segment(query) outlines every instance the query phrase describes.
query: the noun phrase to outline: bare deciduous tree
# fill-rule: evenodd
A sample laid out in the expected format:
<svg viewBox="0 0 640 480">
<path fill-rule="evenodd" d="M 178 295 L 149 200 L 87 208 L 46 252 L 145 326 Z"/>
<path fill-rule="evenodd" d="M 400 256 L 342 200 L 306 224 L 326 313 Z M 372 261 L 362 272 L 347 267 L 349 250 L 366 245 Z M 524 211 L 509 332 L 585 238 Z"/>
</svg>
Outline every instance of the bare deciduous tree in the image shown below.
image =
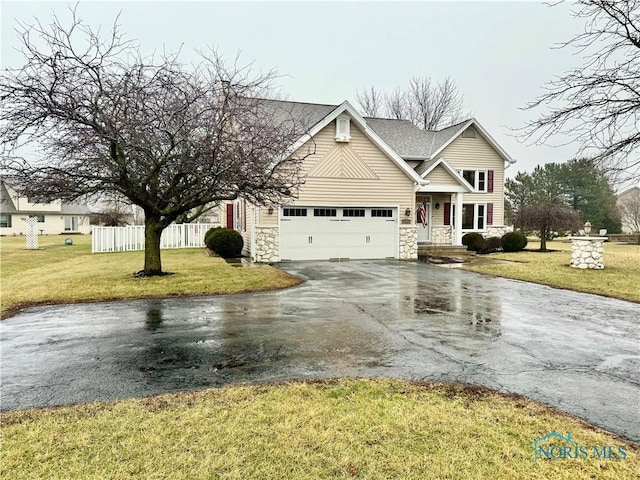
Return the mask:
<svg viewBox="0 0 640 480">
<path fill-rule="evenodd" d="M 98 211 L 90 216 L 90 223 L 94 225 L 113 226 L 117 227 L 127 225 L 133 222 L 134 214 L 131 205 L 121 201 L 113 200 L 114 201 L 105 202 Z"/>
<path fill-rule="evenodd" d="M 541 239 L 540 251 L 546 251 L 546 241 L 551 238 L 552 233 L 560 231 L 565 232 L 575 230 L 581 227 L 581 220 L 579 212 L 565 206 L 554 204 L 539 204 L 533 205 L 525 206 L 518 211 L 516 223 L 517 227 L 525 231 L 536 231 L 536 235 Z"/>
<path fill-rule="evenodd" d="M 436 130 L 459 122 L 462 118 L 463 100 L 453 80 L 449 78 L 440 83 L 434 84 L 430 77 L 413 77 L 406 89 L 398 87 L 389 92 L 379 92 L 372 88 L 357 93 L 357 101 L 365 115 L 372 116 L 380 115 L 395 119 L 409 120 L 418 127 L 425 130 Z M 372 109 L 373 104 L 376 108 Z"/>
<path fill-rule="evenodd" d="M 188 67 L 180 62 L 177 54 L 143 58 L 137 46 L 123 38 L 115 24 L 108 38 L 103 38 L 78 18 L 75 9 L 71 9 L 71 21 L 67 27 L 55 16 L 51 25 L 22 25 L 20 32 L 25 63 L 21 68 L 5 70 L 0 77 L 0 141 L 3 147 L 2 168 L 14 178 L 20 193 L 31 198 L 73 200 L 90 196 L 127 199 L 144 210 L 146 247 L 143 275 L 161 275 L 162 271 L 159 245 L 162 231 L 175 220 L 201 206 L 242 197 L 256 204 L 269 204 L 294 194 L 301 181 L 298 174 L 300 162 L 306 155 L 303 151 L 293 158 L 288 149 L 304 133 L 304 128 L 285 115 L 276 115 L 257 98 L 268 95 L 275 72 L 257 75 L 236 62 L 228 68 L 214 49 L 201 54 L 199 63 Z M 45 154 L 42 158 L 26 160 L 17 156 L 16 147 L 29 142 L 36 143 Z"/>
<path fill-rule="evenodd" d="M 550 113 L 541 113 L 538 119 L 529 123 L 524 129 L 524 138 L 539 144 L 547 143 L 554 138 L 568 138 L 580 144 L 575 156 L 593 159 L 599 167 L 620 180 L 640 177 L 640 127 L 640 0 L 579 0 L 573 13 L 576 18 L 585 19 L 585 28 L 583 33 L 560 45 L 560 48 L 573 47 L 586 58 L 586 63 L 568 72 L 547 84 L 545 93 L 528 105 L 527 110 L 550 109 Z"/>
<path fill-rule="evenodd" d="M 408 106 L 411 122 L 423 130 L 434 130 L 457 123 L 462 117 L 462 98 L 457 89 L 454 81 L 450 78 L 446 78 L 443 82 L 433 85 L 429 77 L 414 77 L 410 82 L 407 94 Z"/>
<path fill-rule="evenodd" d="M 376 117 L 382 113 L 384 101 L 383 95 L 372 86 L 368 89 L 364 89 L 361 91 L 356 91 L 356 98 L 361 108 L 364 115 L 370 117 Z"/>
</svg>

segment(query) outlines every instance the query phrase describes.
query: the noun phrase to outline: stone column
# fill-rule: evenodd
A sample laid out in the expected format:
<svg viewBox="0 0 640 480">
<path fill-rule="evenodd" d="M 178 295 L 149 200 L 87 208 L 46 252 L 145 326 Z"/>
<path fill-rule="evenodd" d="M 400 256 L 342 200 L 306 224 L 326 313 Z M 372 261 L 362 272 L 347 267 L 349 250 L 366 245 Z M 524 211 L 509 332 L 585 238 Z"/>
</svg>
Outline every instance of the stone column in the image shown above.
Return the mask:
<svg viewBox="0 0 640 480">
<path fill-rule="evenodd" d="M 587 269 L 604 269 L 603 255 L 604 251 L 604 242 L 608 237 L 591 237 L 581 236 L 579 237 L 570 237 L 572 244 L 572 256 L 570 265 L 572 268 Z"/>
<path fill-rule="evenodd" d="M 417 226 L 413 225 L 407 226 L 400 226 L 399 241 L 399 258 L 405 260 L 416 260 L 418 256 Z"/>
</svg>

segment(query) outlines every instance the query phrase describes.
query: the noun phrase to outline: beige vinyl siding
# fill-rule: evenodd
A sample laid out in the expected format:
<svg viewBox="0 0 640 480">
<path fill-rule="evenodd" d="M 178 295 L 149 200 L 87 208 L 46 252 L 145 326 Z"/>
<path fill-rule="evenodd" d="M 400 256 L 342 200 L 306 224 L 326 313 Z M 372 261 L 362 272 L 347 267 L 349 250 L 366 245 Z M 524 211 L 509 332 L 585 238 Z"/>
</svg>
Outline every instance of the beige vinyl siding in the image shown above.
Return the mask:
<svg viewBox="0 0 640 480">
<path fill-rule="evenodd" d="M 278 208 L 273 206 L 273 213 L 271 214 L 268 213 L 268 208 L 264 207 L 260 207 L 258 215 L 258 225 L 263 226 L 278 226 Z"/>
<path fill-rule="evenodd" d="M 460 136 L 442 151 L 437 157 L 443 156 L 455 169 L 480 170 L 494 170 L 494 193 L 464 193 L 463 203 L 493 203 L 494 207 L 493 216 L 493 225 L 504 225 L 504 168 L 505 160 L 478 132 L 478 136 L 474 138 L 464 138 Z"/>
<path fill-rule="evenodd" d="M 454 178 L 451 175 L 442 165 L 438 165 L 435 169 L 428 174 L 425 178 L 431 182 L 431 184 L 440 185 L 455 186 L 459 186 L 459 182 Z"/>
<path fill-rule="evenodd" d="M 447 194 L 433 194 L 432 197 L 431 207 L 432 209 L 432 224 L 435 226 L 440 226 L 444 225 L 444 202 L 451 202 L 451 195 Z M 441 205 L 437 210 L 435 206 L 437 202 Z"/>
<path fill-rule="evenodd" d="M 335 122 L 328 125 L 314 137 L 316 148 L 315 154 L 307 158 L 303 163 L 302 172 L 305 177 L 305 184 L 301 186 L 297 200 L 288 203 L 294 205 L 338 205 L 399 206 L 402 213 L 407 208 L 414 209 L 414 182 L 390 159 L 379 149 L 351 121 L 351 142 L 338 145 L 334 140 L 335 130 Z M 323 161 L 335 162 L 336 147 L 348 149 L 345 159 L 351 159 L 355 156 L 360 161 L 364 162 L 365 167 L 347 168 L 343 169 L 342 176 L 337 175 L 333 165 L 321 165 Z M 321 177 L 305 176 L 309 172 L 333 172 L 333 177 Z M 269 216 L 261 213 L 261 222 L 265 220 L 274 222 Z"/>
</svg>

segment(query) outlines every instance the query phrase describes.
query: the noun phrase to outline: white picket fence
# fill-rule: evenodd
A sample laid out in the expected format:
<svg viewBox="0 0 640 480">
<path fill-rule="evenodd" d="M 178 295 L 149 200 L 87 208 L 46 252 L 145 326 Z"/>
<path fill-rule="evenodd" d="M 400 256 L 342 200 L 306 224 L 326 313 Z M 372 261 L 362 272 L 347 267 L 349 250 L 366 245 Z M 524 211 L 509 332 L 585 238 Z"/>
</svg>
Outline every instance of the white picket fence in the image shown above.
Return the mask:
<svg viewBox="0 0 640 480">
<path fill-rule="evenodd" d="M 128 251 L 145 250 L 145 229 L 143 225 L 121 227 L 106 227 L 96 226 L 92 227 L 92 253 L 98 253 Z M 193 248 L 204 247 L 204 236 L 209 229 L 220 226 L 219 224 L 172 224 L 163 231 L 161 238 L 161 248 L 165 249 L 178 248 Z"/>
</svg>

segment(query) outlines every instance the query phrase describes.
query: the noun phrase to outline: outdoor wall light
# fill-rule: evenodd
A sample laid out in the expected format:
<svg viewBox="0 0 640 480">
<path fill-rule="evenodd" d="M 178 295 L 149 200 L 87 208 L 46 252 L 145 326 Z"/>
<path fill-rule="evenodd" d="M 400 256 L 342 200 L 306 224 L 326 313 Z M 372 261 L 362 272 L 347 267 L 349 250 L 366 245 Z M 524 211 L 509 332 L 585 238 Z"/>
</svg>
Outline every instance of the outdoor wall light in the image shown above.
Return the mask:
<svg viewBox="0 0 640 480">
<path fill-rule="evenodd" d="M 440 203 L 438 202 L 436 202 L 435 207 L 436 210 L 440 208 Z"/>
<path fill-rule="evenodd" d="M 411 214 L 411 209 L 407 208 L 405 211 L 405 216 L 409 217 Z"/>
<path fill-rule="evenodd" d="M 268 210 L 268 214 L 271 215 L 272 215 L 274 211 L 273 207 L 269 207 Z"/>
<path fill-rule="evenodd" d="M 590 233 L 592 228 L 592 224 L 588 221 L 584 224 L 583 228 L 586 235 L 587 237 Z"/>
</svg>

